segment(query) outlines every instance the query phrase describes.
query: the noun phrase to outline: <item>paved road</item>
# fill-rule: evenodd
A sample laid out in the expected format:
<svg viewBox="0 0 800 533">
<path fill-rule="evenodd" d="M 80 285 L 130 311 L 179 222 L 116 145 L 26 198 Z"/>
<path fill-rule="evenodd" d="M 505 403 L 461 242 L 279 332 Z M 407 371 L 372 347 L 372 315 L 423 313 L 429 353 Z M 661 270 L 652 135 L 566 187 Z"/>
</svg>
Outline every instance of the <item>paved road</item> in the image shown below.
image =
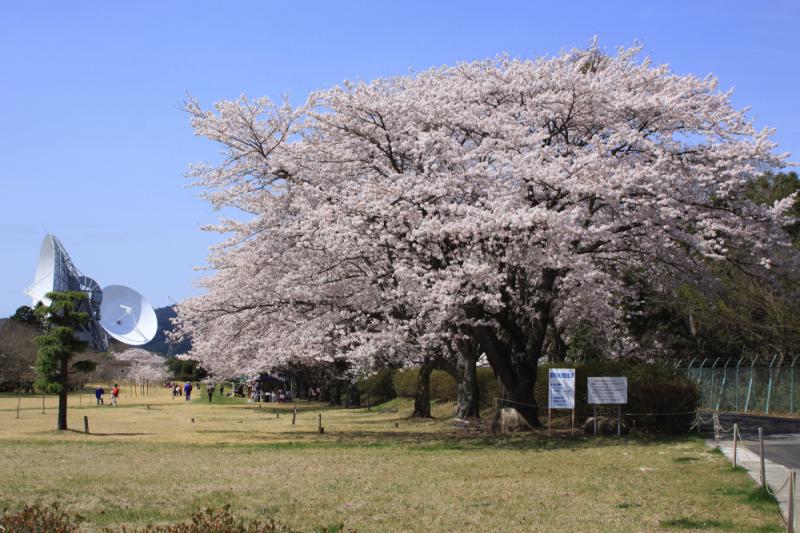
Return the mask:
<svg viewBox="0 0 800 533">
<path fill-rule="evenodd" d="M 720 423 L 725 427 L 730 427 L 733 423 L 737 423 L 745 445 L 754 452 L 759 453 L 758 436 L 758 427 L 762 427 L 765 441 L 765 458 L 792 469 L 800 469 L 800 419 L 793 419 L 763 416 L 732 414 L 720 414 Z"/>
</svg>

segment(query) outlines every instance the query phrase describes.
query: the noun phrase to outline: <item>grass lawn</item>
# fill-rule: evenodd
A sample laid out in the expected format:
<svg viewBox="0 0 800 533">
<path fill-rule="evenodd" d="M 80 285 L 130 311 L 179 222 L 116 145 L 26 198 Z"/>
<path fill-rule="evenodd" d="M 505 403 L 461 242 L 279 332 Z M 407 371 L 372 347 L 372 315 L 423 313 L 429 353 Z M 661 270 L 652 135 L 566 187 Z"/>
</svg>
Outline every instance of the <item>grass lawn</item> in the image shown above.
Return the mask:
<svg viewBox="0 0 800 533">
<path fill-rule="evenodd" d="M 24 504 L 61 502 L 63 509 L 83 515 L 86 532 L 112 526 L 183 520 L 197 508 L 230 504 L 235 515 L 266 517 L 303 530 L 339 523 L 359 531 L 652 531 L 656 530 L 783 531 L 776 504 L 759 497 L 752 481 L 696 438 L 658 440 L 642 437 L 588 439 L 581 436 L 548 439 L 544 432 L 500 438 L 455 428 L 447 417 L 453 406 L 436 406 L 437 420 L 410 420 L 411 403 L 397 400 L 378 409 L 332 410 L 316 404 L 298 403 L 297 424 L 292 426 L 291 405 L 252 404 L 229 400 L 210 403 L 199 393 L 190 404 L 160 389 L 147 396 L 123 396 L 118 407 L 91 405 L 90 396 L 70 397 L 69 426 L 79 431 L 55 432 L 55 398 L 47 398 L 47 414 L 41 414 L 41 397 L 23 397 L 21 419 L 16 419 L 16 397 L 0 395 L 0 507 L 16 508 Z M 84 414 L 89 417 L 91 435 L 82 434 Z M 317 434 L 318 413 L 322 413 L 325 435 Z"/>
</svg>

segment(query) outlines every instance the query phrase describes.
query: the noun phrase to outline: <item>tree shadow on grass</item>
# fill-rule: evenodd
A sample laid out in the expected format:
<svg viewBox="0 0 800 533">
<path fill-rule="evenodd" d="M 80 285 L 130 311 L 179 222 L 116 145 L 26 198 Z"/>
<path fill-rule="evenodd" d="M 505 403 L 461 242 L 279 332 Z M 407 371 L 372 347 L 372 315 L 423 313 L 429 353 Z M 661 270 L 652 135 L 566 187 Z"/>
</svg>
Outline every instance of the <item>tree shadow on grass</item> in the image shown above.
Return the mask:
<svg viewBox="0 0 800 533">
<path fill-rule="evenodd" d="M 262 442 L 235 443 L 219 443 L 214 445 L 268 449 L 380 448 L 397 447 L 412 451 L 431 452 L 505 450 L 522 451 L 577 450 L 625 446 L 633 443 L 637 445 L 659 445 L 668 442 L 685 442 L 685 437 L 658 437 L 640 436 L 619 438 L 615 437 L 590 437 L 582 435 L 561 435 L 548 438 L 546 434 L 531 432 L 509 435 L 471 434 L 455 431 L 446 432 L 440 431 L 377 430 L 373 431 L 355 430 L 338 431 L 329 428 L 323 436 L 314 430 L 307 429 L 291 431 L 270 432 Z M 240 430 L 214 432 L 223 435 L 227 433 L 250 433 Z"/>
<path fill-rule="evenodd" d="M 732 530 L 736 529 L 733 523 L 729 521 L 724 521 L 709 519 L 699 519 L 683 517 L 666 520 L 662 520 L 660 523 L 661 526 L 668 529 L 681 529 L 700 530 L 705 529 L 728 530 Z"/>
<path fill-rule="evenodd" d="M 70 433 L 74 433 L 82 435 L 95 436 L 134 436 L 151 435 L 154 433 L 146 432 L 123 432 L 113 433 L 93 432 L 85 433 L 84 431 L 75 429 L 67 429 L 66 431 Z"/>
</svg>

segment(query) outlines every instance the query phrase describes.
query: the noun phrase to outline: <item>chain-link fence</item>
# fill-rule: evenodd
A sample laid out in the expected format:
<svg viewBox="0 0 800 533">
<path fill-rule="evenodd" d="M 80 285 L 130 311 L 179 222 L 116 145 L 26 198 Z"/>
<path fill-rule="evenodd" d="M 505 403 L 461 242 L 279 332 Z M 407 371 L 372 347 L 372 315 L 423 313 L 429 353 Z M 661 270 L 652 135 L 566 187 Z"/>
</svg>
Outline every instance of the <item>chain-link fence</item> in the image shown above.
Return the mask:
<svg viewBox="0 0 800 533">
<path fill-rule="evenodd" d="M 675 366 L 676 372 L 685 375 L 697 384 L 701 394 L 701 407 L 711 410 L 765 413 L 796 413 L 800 411 L 800 373 L 798 356 L 784 357 L 775 356 L 770 359 L 756 358 L 699 358 L 678 361 Z"/>
</svg>

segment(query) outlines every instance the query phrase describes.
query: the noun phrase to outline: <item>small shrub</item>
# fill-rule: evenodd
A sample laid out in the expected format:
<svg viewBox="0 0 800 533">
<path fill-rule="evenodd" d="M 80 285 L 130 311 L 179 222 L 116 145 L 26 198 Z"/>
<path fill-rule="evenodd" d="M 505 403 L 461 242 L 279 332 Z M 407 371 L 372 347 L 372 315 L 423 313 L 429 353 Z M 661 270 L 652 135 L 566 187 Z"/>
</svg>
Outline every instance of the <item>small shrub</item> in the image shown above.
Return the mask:
<svg viewBox="0 0 800 533">
<path fill-rule="evenodd" d="M 5 510 L 0 518 L 0 531 L 5 531 L 19 533 L 71 533 L 77 531 L 80 517 L 70 515 L 60 510 L 58 504 L 46 507 L 37 505 L 27 506 L 18 511 Z"/>
<path fill-rule="evenodd" d="M 481 367 L 477 369 L 477 379 L 479 388 L 480 402 L 481 407 L 489 407 L 494 405 L 494 400 L 497 396 L 497 381 L 494 373 L 490 367 Z"/>
<path fill-rule="evenodd" d="M 257 519 L 246 520 L 234 517 L 230 511 L 230 506 L 227 505 L 220 509 L 205 509 L 194 513 L 188 522 L 183 522 L 175 524 L 149 525 L 143 528 L 129 529 L 125 527 L 119 530 L 107 529 L 105 533 L 167 533 L 299 533 L 299 531 L 277 523 L 270 519 L 264 521 Z M 352 529 L 345 530 L 343 525 L 339 524 L 325 527 L 319 527 L 314 530 L 319 533 L 355 533 Z"/>
<path fill-rule="evenodd" d="M 405 368 L 397 371 L 393 377 L 393 385 L 398 397 L 411 398 L 415 395 L 419 371 L 419 368 L 415 367 L 411 368 Z"/>
<path fill-rule="evenodd" d="M 368 377 L 356 383 L 361 400 L 370 404 L 382 403 L 390 400 L 394 398 L 398 395 L 395 390 L 394 380 L 395 370 L 385 368 L 380 370 Z"/>
<path fill-rule="evenodd" d="M 439 370 L 434 370 L 431 375 L 430 382 L 430 390 L 431 400 L 436 401 L 456 401 L 458 392 L 458 385 L 451 375 L 446 372 Z M 399 397 L 413 398 L 416 393 L 419 371 L 419 367 L 413 367 L 400 370 L 394 375 L 394 387 Z"/>
<path fill-rule="evenodd" d="M 449 373 L 439 370 L 433 370 L 431 377 L 431 399 L 435 401 L 456 401 L 458 396 L 458 383 Z M 493 405 L 493 401 L 497 394 L 496 378 L 490 367 L 482 367 L 477 369 L 477 376 L 481 406 L 486 407 Z M 413 398 L 416 392 L 417 382 L 419 371 L 418 367 L 399 370 L 394 377 L 394 387 L 399 397 Z"/>
<path fill-rule="evenodd" d="M 432 400 L 445 402 L 457 400 L 458 390 L 458 385 L 455 379 L 449 374 L 440 370 L 434 370 L 431 375 L 430 382 L 430 394 Z"/>
</svg>

